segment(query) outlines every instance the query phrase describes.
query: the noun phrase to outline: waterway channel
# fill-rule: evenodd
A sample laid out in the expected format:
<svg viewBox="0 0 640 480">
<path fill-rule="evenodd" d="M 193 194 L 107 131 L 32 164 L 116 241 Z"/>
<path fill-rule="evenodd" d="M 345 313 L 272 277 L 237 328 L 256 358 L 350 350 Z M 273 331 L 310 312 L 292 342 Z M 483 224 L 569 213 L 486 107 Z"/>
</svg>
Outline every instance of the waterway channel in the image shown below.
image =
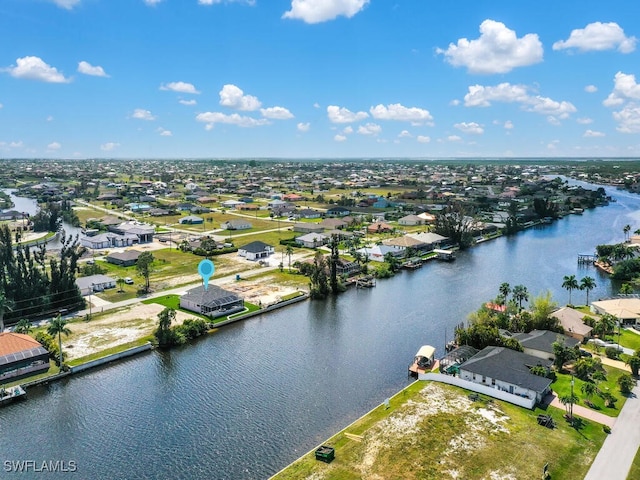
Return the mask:
<svg viewBox="0 0 640 480">
<path fill-rule="evenodd" d="M 0 462 L 23 460 L 76 462 L 78 478 L 107 479 L 179 478 L 190 479 L 265 479 L 407 385 L 407 367 L 419 345 L 432 343 L 442 355 L 445 338 L 451 338 L 453 329 L 483 302 L 495 297 L 502 282 L 525 285 L 533 297 L 549 289 L 558 303 L 568 303 L 568 292 L 561 287 L 564 275 L 593 276 L 598 284 L 590 299 L 605 298 L 619 289 L 593 267 L 578 265 L 577 254 L 593 253 L 597 244 L 624 241 L 623 227 L 640 228 L 640 197 L 608 188 L 618 202 L 563 219 L 545 227 L 530 229 L 517 235 L 487 242 L 460 254 L 453 263 L 428 262 L 423 268 L 378 281 L 376 288 L 350 291 L 326 302 L 309 301 L 226 327 L 188 347 L 165 352 L 153 352 L 28 391 L 28 400 L 0 409 Z M 584 303 L 585 292 L 573 292 L 573 303 Z"/>
</svg>

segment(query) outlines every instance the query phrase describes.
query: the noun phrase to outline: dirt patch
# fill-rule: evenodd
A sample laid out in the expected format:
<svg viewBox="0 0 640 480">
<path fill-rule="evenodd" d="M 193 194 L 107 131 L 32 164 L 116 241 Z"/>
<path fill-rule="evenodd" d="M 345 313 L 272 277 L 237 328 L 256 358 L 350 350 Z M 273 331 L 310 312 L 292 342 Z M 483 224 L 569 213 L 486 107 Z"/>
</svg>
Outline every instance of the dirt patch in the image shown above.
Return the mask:
<svg viewBox="0 0 640 480">
<path fill-rule="evenodd" d="M 79 321 L 67 324 L 72 333 L 69 337 L 63 338 L 63 348 L 67 355 L 69 360 L 79 358 L 123 344 L 135 341 L 145 336 L 152 334 L 157 325 L 158 315 L 165 307 L 158 304 L 139 304 L 128 308 L 124 308 L 114 312 L 110 312 L 101 318 L 87 322 Z M 175 325 L 183 323 L 186 318 L 197 318 L 183 312 L 177 311 Z"/>
</svg>

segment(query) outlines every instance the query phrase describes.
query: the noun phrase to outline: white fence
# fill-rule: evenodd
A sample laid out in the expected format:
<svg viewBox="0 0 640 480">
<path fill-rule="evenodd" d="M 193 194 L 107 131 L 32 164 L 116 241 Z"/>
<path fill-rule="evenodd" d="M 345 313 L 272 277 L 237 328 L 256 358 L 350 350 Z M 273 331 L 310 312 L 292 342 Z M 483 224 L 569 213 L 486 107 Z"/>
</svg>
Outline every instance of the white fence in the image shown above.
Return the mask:
<svg viewBox="0 0 640 480">
<path fill-rule="evenodd" d="M 536 402 L 535 398 L 533 399 L 525 398 L 483 385 L 468 381 L 455 376 L 433 373 L 427 373 L 425 374 L 419 374 L 419 380 L 429 380 L 448 384 L 456 386 L 479 393 L 523 407 L 533 409 Z"/>
</svg>

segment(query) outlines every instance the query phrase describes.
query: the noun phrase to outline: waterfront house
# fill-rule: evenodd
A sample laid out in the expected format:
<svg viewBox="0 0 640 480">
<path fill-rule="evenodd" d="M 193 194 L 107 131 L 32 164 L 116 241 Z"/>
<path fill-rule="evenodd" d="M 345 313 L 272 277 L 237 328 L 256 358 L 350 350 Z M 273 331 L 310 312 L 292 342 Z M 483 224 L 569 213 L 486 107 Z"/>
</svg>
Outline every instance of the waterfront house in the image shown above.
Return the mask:
<svg viewBox="0 0 640 480">
<path fill-rule="evenodd" d="M 342 276 L 346 276 L 348 277 L 356 274 L 360 272 L 361 268 L 359 264 L 355 262 L 348 261 L 339 257 L 336 263 L 336 271 L 337 275 Z"/>
<path fill-rule="evenodd" d="M 381 245 L 376 245 L 372 247 L 362 247 L 356 251 L 364 255 L 371 261 L 384 262 L 385 260 L 384 256 L 388 253 L 396 257 L 403 257 L 405 249 L 401 247 L 385 245 Z"/>
<path fill-rule="evenodd" d="M 423 246 L 421 249 L 428 251 L 441 247 L 448 242 L 448 238 L 438 234 L 430 232 L 422 232 L 420 233 L 411 233 L 406 235 L 410 237 L 422 242 Z"/>
<path fill-rule="evenodd" d="M 267 257 L 275 252 L 275 248 L 272 246 L 260 241 L 255 241 L 248 244 L 238 248 L 238 255 L 247 259 L 248 260 L 259 260 Z"/>
<path fill-rule="evenodd" d="M 640 298 L 631 297 L 629 298 L 617 298 L 592 302 L 590 307 L 592 312 L 600 315 L 607 314 L 614 315 L 623 324 L 639 324 L 638 320 L 640 319 Z"/>
<path fill-rule="evenodd" d="M 187 310 L 213 318 L 234 313 L 244 310 L 244 299 L 236 294 L 215 285 L 209 284 L 207 290 L 202 285 L 189 290 L 180 297 L 180 307 Z"/>
<path fill-rule="evenodd" d="M 0 333 L 0 385 L 6 383 L 16 381 L 29 376 L 45 373 L 49 370 L 49 352 L 38 342 L 28 335 L 11 332 Z"/>
<path fill-rule="evenodd" d="M 585 324 L 583 320 L 586 314 L 569 307 L 564 307 L 554 311 L 551 315 L 551 317 L 556 318 L 561 326 L 563 327 L 565 335 L 569 336 L 583 343 L 586 339 L 590 338 L 593 328 Z"/>
<path fill-rule="evenodd" d="M 488 346 L 459 366 L 459 378 L 526 398 L 535 399 L 539 403 L 550 391 L 551 379 L 533 374 L 529 370 L 535 366 L 541 366 L 548 369 L 551 365 L 551 361 L 543 359 L 503 347 Z"/>
<path fill-rule="evenodd" d="M 228 230 L 238 230 L 251 229 L 252 227 L 252 223 L 244 219 L 232 219 L 226 221 L 221 224 L 221 228 Z"/>
<path fill-rule="evenodd" d="M 107 262 L 117 265 L 126 267 L 135 265 L 139 257 L 142 252 L 135 250 L 127 250 L 123 252 L 114 252 L 109 254 L 106 258 Z"/>
<path fill-rule="evenodd" d="M 559 333 L 546 330 L 534 330 L 528 333 L 519 333 L 513 334 L 513 338 L 519 341 L 523 348 L 525 354 L 539 358 L 553 361 L 555 357 L 553 349 L 553 344 L 557 341 L 564 342 L 565 346 L 572 348 L 577 346 L 580 342 L 579 340 Z"/>
<path fill-rule="evenodd" d="M 87 296 L 94 292 L 100 292 L 106 289 L 115 288 L 116 284 L 116 280 L 110 276 L 99 274 L 77 278 L 75 282 L 83 296 Z"/>
<path fill-rule="evenodd" d="M 418 250 L 424 248 L 425 244 L 419 240 L 413 237 L 406 235 L 383 240 L 383 244 L 385 245 L 397 247 L 404 249 L 410 248 Z"/>
<path fill-rule="evenodd" d="M 299 245 L 308 248 L 316 248 L 320 246 L 325 245 L 328 241 L 329 237 L 323 234 L 319 233 L 309 233 L 295 238 L 295 242 Z"/>
</svg>

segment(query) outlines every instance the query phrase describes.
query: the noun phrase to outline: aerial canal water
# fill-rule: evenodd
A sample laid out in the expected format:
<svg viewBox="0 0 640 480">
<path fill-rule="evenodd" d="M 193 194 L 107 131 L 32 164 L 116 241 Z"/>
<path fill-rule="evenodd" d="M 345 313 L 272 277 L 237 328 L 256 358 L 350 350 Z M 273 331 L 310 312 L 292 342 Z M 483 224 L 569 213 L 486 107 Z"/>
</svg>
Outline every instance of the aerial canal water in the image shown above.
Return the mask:
<svg viewBox="0 0 640 480">
<path fill-rule="evenodd" d="M 445 338 L 451 339 L 454 327 L 485 301 L 495 297 L 502 282 L 525 285 L 533 297 L 549 289 L 559 304 L 568 303 L 568 292 L 561 287 L 564 275 L 593 276 L 598 286 L 590 295 L 591 299 L 606 297 L 619 289 L 591 266 L 579 266 L 577 254 L 593 253 L 597 244 L 623 241 L 623 225 L 640 228 L 640 197 L 611 189 L 618 202 L 559 220 L 551 225 L 485 243 L 460 254 L 453 263 L 430 262 L 421 269 L 379 281 L 374 289 L 352 290 L 326 302 L 308 301 L 227 327 L 189 346 L 167 352 L 153 352 L 45 386 L 29 389 L 27 400 L 0 409 L 0 462 L 23 460 L 76 462 L 78 478 L 107 479 L 125 478 L 244 479 L 265 479 L 407 385 L 407 367 L 420 344 L 433 344 L 441 355 Z M 573 292 L 573 303 L 584 303 L 584 292 Z"/>
</svg>

